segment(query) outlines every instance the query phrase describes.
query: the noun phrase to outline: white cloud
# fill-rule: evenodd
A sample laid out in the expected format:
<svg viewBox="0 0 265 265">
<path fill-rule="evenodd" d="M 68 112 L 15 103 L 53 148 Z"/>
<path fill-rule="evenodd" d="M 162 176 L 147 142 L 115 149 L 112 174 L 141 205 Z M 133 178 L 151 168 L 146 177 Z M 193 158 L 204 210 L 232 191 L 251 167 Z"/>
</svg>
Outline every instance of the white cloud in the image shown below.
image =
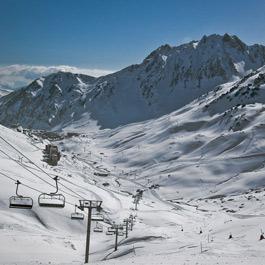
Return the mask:
<svg viewBox="0 0 265 265">
<path fill-rule="evenodd" d="M 79 73 L 94 76 L 96 77 L 106 75 L 114 72 L 110 70 L 98 69 L 91 69 L 81 68 L 70 66 L 65 65 L 53 66 L 42 66 L 20 65 L 11 65 L 7 66 L 0 67 L 0 89 L 14 89 L 22 87 L 27 85 L 35 79 L 44 76 L 60 71 L 63 71 L 75 73 Z"/>
</svg>

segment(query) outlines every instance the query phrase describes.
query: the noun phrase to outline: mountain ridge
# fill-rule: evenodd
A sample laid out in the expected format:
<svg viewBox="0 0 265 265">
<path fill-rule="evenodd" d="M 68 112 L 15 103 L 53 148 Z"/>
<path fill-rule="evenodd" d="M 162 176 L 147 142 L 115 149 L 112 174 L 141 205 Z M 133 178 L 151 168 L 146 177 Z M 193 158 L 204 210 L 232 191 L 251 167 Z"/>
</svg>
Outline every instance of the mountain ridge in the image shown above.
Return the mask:
<svg viewBox="0 0 265 265">
<path fill-rule="evenodd" d="M 101 128 L 113 128 L 121 125 L 159 117 L 182 107 L 198 97 L 211 90 L 216 86 L 244 76 L 252 71 L 257 69 L 265 64 L 265 46 L 256 44 L 248 46 L 235 36 L 226 34 L 222 36 L 215 34 L 208 36 L 203 36 L 200 41 L 193 41 L 176 47 L 172 47 L 166 44 L 161 46 L 146 57 L 141 64 L 132 65 L 112 74 L 96 78 L 84 75 L 61 72 L 33 81 L 30 85 L 0 99 L 0 122 L 5 125 L 21 125 L 25 127 L 38 129 L 59 130 L 71 123 L 86 116 L 90 119 L 96 121 Z"/>
</svg>

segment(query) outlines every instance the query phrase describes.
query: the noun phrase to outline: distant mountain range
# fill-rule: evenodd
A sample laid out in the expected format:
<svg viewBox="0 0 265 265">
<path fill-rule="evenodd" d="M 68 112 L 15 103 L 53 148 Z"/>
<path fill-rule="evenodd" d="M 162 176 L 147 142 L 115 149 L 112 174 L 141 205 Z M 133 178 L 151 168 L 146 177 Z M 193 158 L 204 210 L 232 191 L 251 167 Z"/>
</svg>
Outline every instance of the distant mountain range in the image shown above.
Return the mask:
<svg viewBox="0 0 265 265">
<path fill-rule="evenodd" d="M 114 71 L 100 69 L 80 68 L 72 66 L 65 65 L 49 66 L 33 65 L 13 64 L 15 65 L 0 66 L 0 96 L 2 96 L 1 91 L 4 90 L 11 92 L 25 86 L 29 85 L 33 81 L 38 78 L 49 75 L 53 73 L 56 73 L 60 71 L 90 75 L 97 77 L 112 73 Z"/>
<path fill-rule="evenodd" d="M 18 124 L 29 128 L 55 130 L 59 130 L 81 120 L 94 120 L 103 128 L 111 128 L 130 123 L 158 117 L 178 109 L 195 99 L 212 90 L 217 86 L 224 83 L 244 79 L 246 75 L 250 75 L 265 64 L 265 46 L 256 44 L 249 46 L 244 43 L 237 37 L 226 34 L 222 36 L 214 34 L 209 36 L 205 36 L 199 41 L 195 41 L 175 47 L 164 45 L 159 48 L 146 57 L 141 64 L 130 66 L 118 72 L 97 78 L 85 75 L 61 72 L 37 79 L 29 85 L 0 98 L 0 123 L 9 126 Z M 260 92 L 259 88 L 253 92 L 250 88 L 245 88 L 247 92 L 243 96 L 249 96 L 249 102 L 254 102 Z M 222 105 L 212 101 L 209 105 L 209 111 L 215 103 L 214 111 L 222 108 Z M 228 104 L 233 103 L 234 96 L 230 99 L 225 98 Z M 242 92 L 238 92 L 237 97 L 239 105 Z"/>
</svg>

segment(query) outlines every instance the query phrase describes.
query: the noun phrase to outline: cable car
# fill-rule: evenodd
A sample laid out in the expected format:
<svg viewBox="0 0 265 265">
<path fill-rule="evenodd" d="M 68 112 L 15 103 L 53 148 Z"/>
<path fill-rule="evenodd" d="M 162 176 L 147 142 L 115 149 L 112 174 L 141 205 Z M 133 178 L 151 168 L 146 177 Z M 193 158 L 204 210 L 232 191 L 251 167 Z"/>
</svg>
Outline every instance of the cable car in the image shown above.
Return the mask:
<svg viewBox="0 0 265 265">
<path fill-rule="evenodd" d="M 100 225 L 97 221 L 96 226 L 93 230 L 95 232 L 103 232 L 103 227 L 104 226 Z"/>
<path fill-rule="evenodd" d="M 84 214 L 79 212 L 77 212 L 77 208 L 79 208 L 76 204 L 75 206 L 75 212 L 71 214 L 71 219 L 76 220 L 84 220 Z"/>
<path fill-rule="evenodd" d="M 44 193 L 39 195 L 38 202 L 40 207 L 45 207 L 60 208 L 64 208 L 65 206 L 65 199 L 64 195 L 56 193 L 58 192 L 58 177 L 57 175 L 54 179 L 56 183 L 56 192 L 52 193 Z"/>
<path fill-rule="evenodd" d="M 18 194 L 18 188 L 21 183 L 21 182 L 17 180 L 15 184 L 17 185 L 16 190 L 16 196 L 13 196 L 9 198 L 9 208 L 29 209 L 31 209 L 33 206 L 33 199 L 29 197 L 25 197 L 21 195 Z"/>
</svg>

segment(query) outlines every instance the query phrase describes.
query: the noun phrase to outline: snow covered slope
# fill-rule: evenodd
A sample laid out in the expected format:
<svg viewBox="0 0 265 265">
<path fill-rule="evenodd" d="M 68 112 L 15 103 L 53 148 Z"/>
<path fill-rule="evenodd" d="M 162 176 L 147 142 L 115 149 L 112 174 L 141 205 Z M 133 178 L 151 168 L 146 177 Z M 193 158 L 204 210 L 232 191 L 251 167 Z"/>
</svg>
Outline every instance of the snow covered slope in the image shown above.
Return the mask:
<svg viewBox="0 0 265 265">
<path fill-rule="evenodd" d="M 132 174 L 131 178 L 136 178 L 142 184 L 147 184 L 149 178 L 152 184 L 161 186 L 160 191 L 167 199 L 208 197 L 212 194 L 223 195 L 240 192 L 265 185 L 264 171 L 265 153 L 264 129 L 265 111 L 265 66 L 239 80 L 219 86 L 214 90 L 194 101 L 177 111 L 159 118 L 114 129 L 100 131 L 94 135 L 94 142 L 105 148 L 99 152 L 109 153 L 109 163 L 125 169 L 130 168 Z M 86 125 L 83 130 L 80 126 L 79 131 L 87 131 Z M 139 169 L 141 174 L 137 176 Z"/>
<path fill-rule="evenodd" d="M 91 249 L 91 263 L 99 265 L 140 264 L 151 264 L 176 265 L 176 260 L 181 264 L 263 264 L 265 240 L 259 241 L 261 230 L 264 231 L 265 191 L 265 145 L 264 134 L 265 106 L 264 101 L 265 77 L 265 68 L 261 68 L 239 80 L 219 86 L 214 90 L 176 111 L 156 119 L 127 125 L 114 129 L 99 130 L 93 123 L 93 131 L 89 131 L 91 126 L 79 121 L 68 127 L 66 131 L 73 130 L 84 133 L 56 141 L 62 153 L 62 157 L 57 167 L 49 167 L 42 160 L 42 150 L 45 144 L 44 140 L 19 133 L 1 126 L 0 136 L 0 263 L 7 265 L 16 264 L 81 264 L 84 258 L 85 222 L 79 221 L 73 222 L 69 217 L 79 199 L 77 194 L 88 199 L 102 199 L 105 217 L 119 223 L 130 214 L 137 215 L 135 226 L 128 239 L 119 238 L 119 251 L 113 252 L 114 237 L 92 232 Z M 35 163 L 51 176 L 59 175 L 60 179 L 60 190 L 66 197 L 68 203 L 65 208 L 60 210 L 40 208 L 37 204 L 38 191 L 53 192 L 53 180 L 34 165 Z M 32 196 L 34 200 L 33 210 L 8 209 L 8 198 L 14 194 L 16 178 L 28 186 L 22 186 L 20 191 L 23 195 Z M 139 203 L 139 211 L 132 210 L 132 196 L 138 188 L 144 190 L 143 200 Z M 5 142 L 1 137 L 11 143 L 34 162 L 33 164 Z M 104 232 L 108 225 L 104 223 Z M 233 238 L 228 240 L 230 232 Z"/>
<path fill-rule="evenodd" d="M 257 69 L 265 64 L 265 47 L 261 45 L 248 46 L 235 36 L 225 34 L 224 36 L 216 35 L 205 36 L 199 41 L 195 41 L 175 47 L 167 45 L 162 46 L 147 56 L 141 64 L 130 66 L 120 71 L 97 79 L 87 76 L 61 72 L 37 80 L 28 86 L 0 99 L 0 122 L 8 126 L 16 124 L 31 128 L 59 130 L 73 122 L 82 119 L 87 121 L 94 120 L 103 128 L 112 128 L 128 123 L 141 121 L 152 118 L 156 118 L 180 108 L 208 91 L 212 90 L 216 86 L 242 76 L 251 71 Z"/>
<path fill-rule="evenodd" d="M 13 91 L 6 89 L 4 89 L 0 87 L 0 97 L 7 95 Z"/>
</svg>

